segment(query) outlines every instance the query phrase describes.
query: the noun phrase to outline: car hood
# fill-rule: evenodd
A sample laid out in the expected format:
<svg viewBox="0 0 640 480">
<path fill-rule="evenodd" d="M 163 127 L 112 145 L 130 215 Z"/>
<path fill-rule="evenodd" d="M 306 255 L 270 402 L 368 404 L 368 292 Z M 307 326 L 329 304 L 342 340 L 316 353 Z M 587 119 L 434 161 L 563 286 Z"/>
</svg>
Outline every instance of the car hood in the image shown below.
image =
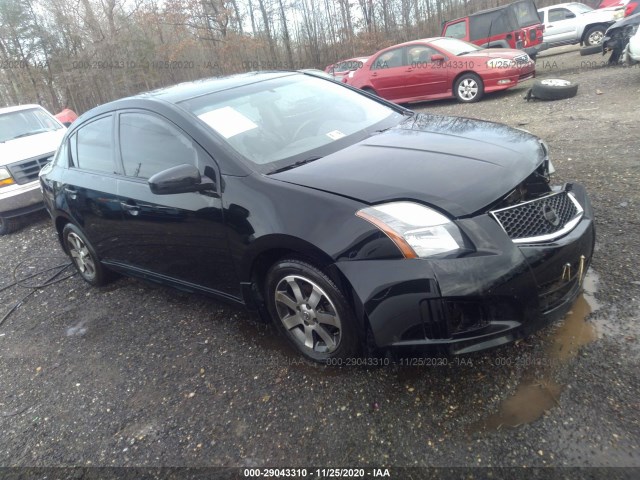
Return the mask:
<svg viewBox="0 0 640 480">
<path fill-rule="evenodd" d="M 528 177 L 544 160 L 545 153 L 538 138 L 522 130 L 514 129 L 501 124 L 464 118 L 417 114 L 398 126 L 308 164 L 270 175 L 271 178 L 352 198 L 367 204 L 373 204 L 394 200 L 412 200 L 436 207 L 454 217 L 471 215 L 501 198 Z"/>
<path fill-rule="evenodd" d="M 605 35 L 609 35 L 613 31 L 623 27 L 636 25 L 640 24 L 640 13 L 638 13 L 627 17 L 618 21 L 612 25 L 606 30 Z"/>
<path fill-rule="evenodd" d="M 617 10 L 621 8 L 620 6 L 616 7 L 609 7 L 601 9 L 598 9 L 582 13 L 577 16 L 579 22 L 585 24 L 589 24 L 600 21 L 603 22 L 611 22 L 616 19 L 613 18 Z"/>
<path fill-rule="evenodd" d="M 5 165 L 46 154 L 55 152 L 60 144 L 63 137 L 66 131 L 66 127 L 58 130 L 40 133 L 0 143 L 0 165 Z"/>
</svg>

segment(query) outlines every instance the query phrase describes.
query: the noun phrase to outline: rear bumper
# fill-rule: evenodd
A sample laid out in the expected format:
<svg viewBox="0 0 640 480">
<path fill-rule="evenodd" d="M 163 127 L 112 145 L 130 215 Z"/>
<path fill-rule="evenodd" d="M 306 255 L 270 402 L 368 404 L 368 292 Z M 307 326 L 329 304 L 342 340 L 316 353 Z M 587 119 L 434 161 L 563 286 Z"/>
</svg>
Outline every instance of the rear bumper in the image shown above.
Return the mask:
<svg viewBox="0 0 640 480">
<path fill-rule="evenodd" d="M 533 245 L 515 245 L 496 222 L 488 214 L 457 222 L 477 247 L 476 254 L 468 257 L 432 260 L 381 260 L 340 262 L 335 264 L 352 286 L 356 314 L 368 320 L 376 343 L 380 347 L 438 348 L 449 354 L 464 354 L 496 347 L 526 336 L 565 315 L 581 291 L 578 264 L 584 255 L 584 272 L 592 257 L 595 234 L 592 209 L 588 198 L 582 186 L 575 185 L 573 192 L 584 209 L 584 216 L 573 230 L 556 241 Z M 564 266 L 571 264 L 571 274 L 563 280 Z"/>
<path fill-rule="evenodd" d="M 35 181 L 25 185 L 17 185 L 0 190 L 0 216 L 4 218 L 11 218 L 27 214 L 44 208 L 42 193 L 39 188 L 39 182 Z"/>
</svg>

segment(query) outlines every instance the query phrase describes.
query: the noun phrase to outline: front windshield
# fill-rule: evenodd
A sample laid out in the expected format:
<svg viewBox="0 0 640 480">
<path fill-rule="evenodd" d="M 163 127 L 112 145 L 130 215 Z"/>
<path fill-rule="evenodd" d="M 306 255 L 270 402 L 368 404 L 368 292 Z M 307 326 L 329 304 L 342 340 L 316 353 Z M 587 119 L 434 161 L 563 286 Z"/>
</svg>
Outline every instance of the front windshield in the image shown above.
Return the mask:
<svg viewBox="0 0 640 480">
<path fill-rule="evenodd" d="M 60 124 L 55 121 L 52 117 L 42 110 L 38 108 L 23 110 L 0 114 L 0 142 L 4 143 L 11 140 L 28 136 L 48 131 L 57 130 L 63 128 Z"/>
<path fill-rule="evenodd" d="M 474 44 L 457 39 L 453 38 L 439 38 L 430 42 L 435 46 L 444 50 L 454 55 L 482 50 L 482 48 Z"/>
<path fill-rule="evenodd" d="M 188 100 L 180 103 L 182 107 L 193 113 L 228 142 L 231 147 L 249 162 L 259 171 L 270 172 L 295 163 L 326 155 L 346 147 L 371 135 L 376 131 L 396 125 L 403 118 L 401 113 L 376 101 L 331 81 L 305 75 L 291 75 L 252 84 Z"/>
</svg>

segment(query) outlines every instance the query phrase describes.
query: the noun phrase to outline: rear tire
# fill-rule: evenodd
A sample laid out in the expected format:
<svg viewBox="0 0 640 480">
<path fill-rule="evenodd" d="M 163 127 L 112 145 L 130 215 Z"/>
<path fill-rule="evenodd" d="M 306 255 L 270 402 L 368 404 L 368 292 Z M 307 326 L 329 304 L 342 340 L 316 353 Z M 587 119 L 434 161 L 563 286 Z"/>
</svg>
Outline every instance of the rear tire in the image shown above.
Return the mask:
<svg viewBox="0 0 640 480">
<path fill-rule="evenodd" d="M 20 228 L 22 224 L 20 217 L 8 218 L 4 218 L 0 217 L 0 235 L 4 235 L 9 234 L 14 232 Z"/>
<path fill-rule="evenodd" d="M 315 266 L 299 259 L 290 258 L 279 261 L 271 267 L 266 277 L 265 288 L 265 297 L 269 313 L 277 329 L 281 331 L 295 348 L 307 358 L 319 363 L 342 365 L 337 361 L 356 357 L 360 352 L 361 338 L 355 317 L 347 300 L 339 289 L 328 276 Z"/>
<path fill-rule="evenodd" d="M 577 94 L 578 87 L 579 85 L 570 81 L 561 79 L 546 79 L 542 80 L 536 80 L 532 87 L 532 96 L 542 100 L 558 100 L 572 98 Z"/>
<path fill-rule="evenodd" d="M 458 78 L 454 84 L 453 89 L 455 95 L 458 100 L 463 103 L 473 103 L 478 101 L 483 97 L 484 91 L 484 85 L 482 80 L 478 75 L 471 73 L 465 73 Z"/>
<path fill-rule="evenodd" d="M 63 228 L 62 237 L 66 251 L 71 258 L 73 264 L 80 275 L 86 282 L 94 286 L 101 286 L 107 284 L 111 277 L 110 273 L 101 263 L 93 247 L 80 229 L 73 224 L 69 223 Z"/>
</svg>

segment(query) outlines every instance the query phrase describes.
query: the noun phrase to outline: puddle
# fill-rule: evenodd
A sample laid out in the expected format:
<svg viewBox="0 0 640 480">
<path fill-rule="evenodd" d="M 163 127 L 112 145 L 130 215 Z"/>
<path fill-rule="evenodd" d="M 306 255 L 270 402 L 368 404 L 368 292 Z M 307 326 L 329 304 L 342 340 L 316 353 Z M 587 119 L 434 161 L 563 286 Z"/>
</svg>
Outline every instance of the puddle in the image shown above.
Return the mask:
<svg viewBox="0 0 640 480">
<path fill-rule="evenodd" d="M 498 412 L 472 425 L 469 431 L 473 433 L 504 428 L 514 428 L 520 425 L 532 422 L 543 416 L 545 412 L 559 404 L 559 398 L 565 386 L 553 380 L 558 367 L 577 355 L 581 347 L 590 343 L 598 338 L 598 333 L 593 323 L 585 320 L 589 315 L 601 307 L 594 297 L 598 284 L 598 275 L 589 269 L 583 284 L 584 291 L 576 300 L 571 311 L 567 315 L 559 326 L 550 332 L 546 341 L 548 345 L 541 359 L 541 370 L 525 374 L 513 395 L 503 401 Z"/>
</svg>

